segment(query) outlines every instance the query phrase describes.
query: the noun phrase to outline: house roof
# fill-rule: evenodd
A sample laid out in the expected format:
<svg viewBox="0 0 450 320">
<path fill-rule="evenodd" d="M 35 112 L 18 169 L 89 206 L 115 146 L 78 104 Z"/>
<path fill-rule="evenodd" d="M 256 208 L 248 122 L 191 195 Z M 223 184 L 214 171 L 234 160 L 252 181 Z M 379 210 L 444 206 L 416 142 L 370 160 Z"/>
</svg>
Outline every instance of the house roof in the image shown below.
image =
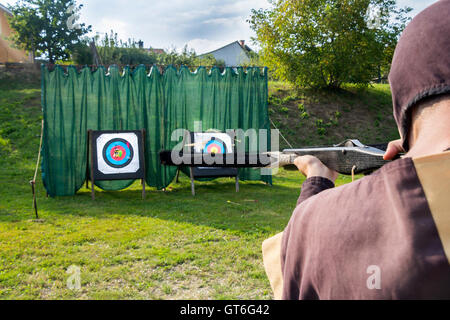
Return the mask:
<svg viewBox="0 0 450 320">
<path fill-rule="evenodd" d="M 238 41 L 234 41 L 222 47 L 212 51 L 205 53 L 199 56 L 209 55 L 207 54 L 212 54 L 217 51 L 221 50 L 229 46 L 231 46 L 235 44 L 238 44 L 241 48 L 247 52 L 251 52 L 252 50 L 246 45 L 245 44 L 243 45 Z"/>
<path fill-rule="evenodd" d="M 6 12 L 7 14 L 11 15 L 13 14 L 8 8 L 1 4 L 0 5 L 0 10 L 2 10 Z"/>
<path fill-rule="evenodd" d="M 157 54 L 164 54 L 165 52 L 165 50 L 164 49 L 152 48 L 148 48 L 150 49 L 146 49 L 150 52 Z"/>
</svg>

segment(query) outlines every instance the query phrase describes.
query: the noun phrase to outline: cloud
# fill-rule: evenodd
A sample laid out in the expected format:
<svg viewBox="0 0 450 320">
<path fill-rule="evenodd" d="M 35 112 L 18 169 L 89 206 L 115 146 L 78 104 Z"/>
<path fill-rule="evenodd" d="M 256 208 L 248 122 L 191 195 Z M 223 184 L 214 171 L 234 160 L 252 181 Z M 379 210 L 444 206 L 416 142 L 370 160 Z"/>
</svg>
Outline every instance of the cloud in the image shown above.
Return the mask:
<svg viewBox="0 0 450 320">
<path fill-rule="evenodd" d="M 432 4 L 438 1 L 439 0 L 417 0 L 413 1 L 409 0 L 397 0 L 397 6 L 401 8 L 406 7 L 410 7 L 414 9 L 411 13 L 411 17 L 413 17 Z"/>
<path fill-rule="evenodd" d="M 84 22 L 92 26 L 93 32 L 109 33 L 111 29 L 118 33 L 119 38 L 123 40 L 130 38 L 144 41 L 146 47 L 163 48 L 170 48 L 174 46 L 181 49 L 186 43 L 199 53 L 211 51 L 236 40 L 246 40 L 248 44 L 250 39 L 254 34 L 246 21 L 251 13 L 251 9 L 270 8 L 268 0 L 135 0 L 131 1 L 115 0 L 80 0 L 76 2 L 83 5 L 80 22 Z M 425 0 L 412 1 L 408 0 L 397 0 L 398 6 L 402 7 L 408 5 L 416 9 L 410 14 L 413 16 L 435 1 Z M 0 0 L 3 5 L 9 3 L 14 4 L 18 0 Z"/>
<path fill-rule="evenodd" d="M 193 39 L 187 42 L 188 49 L 189 48 L 193 48 L 196 52 L 197 54 L 201 54 L 209 52 L 222 47 L 226 45 L 231 42 L 224 40 L 216 40 L 202 39 L 196 38 L 198 39 Z"/>
<path fill-rule="evenodd" d="M 80 21 L 92 26 L 93 31 L 92 36 L 97 32 L 102 33 L 108 33 L 112 30 L 117 33 L 120 39 L 125 40 L 131 38 L 144 41 L 146 47 L 163 48 L 169 48 L 173 46 L 181 49 L 186 43 L 193 47 L 197 52 L 210 51 L 213 45 L 222 46 L 233 41 L 243 39 L 249 41 L 253 34 L 246 20 L 251 13 L 251 9 L 266 8 L 271 4 L 266 0 L 135 0 L 131 1 L 115 0 L 77 0 L 77 4 L 83 4 Z M 18 0 L 0 0 L 1 4 L 14 3 Z"/>
<path fill-rule="evenodd" d="M 269 2 L 265 0 L 137 0 L 130 1 L 115 0 L 77 0 L 77 4 L 83 4 L 80 21 L 92 26 L 92 37 L 96 33 L 108 33 L 112 30 L 117 33 L 120 39 L 125 40 L 131 38 L 144 41 L 146 47 L 165 48 L 175 47 L 182 48 L 186 43 L 193 47 L 197 52 L 210 51 L 213 45 L 222 46 L 233 41 L 243 39 L 249 41 L 253 34 L 246 20 L 250 15 L 253 8 L 269 7 Z M 0 0 L 1 4 L 14 3 L 18 0 Z"/>
<path fill-rule="evenodd" d="M 154 1 L 136 0 L 132 2 L 126 2 L 118 0 L 104 0 L 90 1 L 84 0 L 78 2 L 85 5 L 81 13 L 81 21 L 92 25 L 93 31 L 105 33 L 113 29 L 123 41 L 129 37 L 143 40 L 147 47 L 169 48 L 173 46 L 180 48 L 187 44 L 198 52 L 209 51 L 213 44 L 224 45 L 233 41 L 243 39 L 248 41 L 253 34 L 246 20 L 249 16 L 252 8 L 268 7 L 269 3 L 265 0 L 166 0 Z"/>
<path fill-rule="evenodd" d="M 129 24 L 122 20 L 107 18 L 109 17 L 105 17 L 100 19 L 99 24 L 101 27 L 101 29 L 94 30 L 99 33 L 108 33 L 112 30 L 117 33 L 123 38 L 127 39 L 128 38 L 132 38 L 133 36 L 132 32 L 130 32 L 130 28 Z"/>
</svg>

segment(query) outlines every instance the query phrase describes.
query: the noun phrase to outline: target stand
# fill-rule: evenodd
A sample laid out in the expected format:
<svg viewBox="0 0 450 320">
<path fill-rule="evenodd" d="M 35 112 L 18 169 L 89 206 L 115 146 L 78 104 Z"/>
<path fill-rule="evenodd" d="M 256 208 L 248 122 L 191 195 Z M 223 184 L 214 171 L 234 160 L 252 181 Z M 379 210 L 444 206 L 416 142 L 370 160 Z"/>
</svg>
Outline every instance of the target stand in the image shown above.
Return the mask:
<svg viewBox="0 0 450 320">
<path fill-rule="evenodd" d="M 225 133 L 221 132 L 189 132 L 191 144 L 189 145 L 192 153 L 215 154 L 235 153 L 235 135 L 234 131 Z M 195 195 L 195 189 L 194 180 L 197 178 L 208 178 L 231 177 L 235 177 L 236 192 L 239 192 L 239 172 L 237 168 L 223 167 L 190 167 L 191 192 L 194 197 Z"/>
<path fill-rule="evenodd" d="M 144 150 L 145 146 L 145 129 L 134 131 L 100 131 L 88 130 L 88 163 L 90 163 L 90 171 L 87 167 L 86 178 L 86 185 L 90 177 L 91 183 L 91 192 L 92 200 L 95 200 L 95 181 L 124 180 L 130 180 L 141 179 L 142 189 L 142 199 L 145 199 L 145 175 L 146 175 Z"/>
</svg>

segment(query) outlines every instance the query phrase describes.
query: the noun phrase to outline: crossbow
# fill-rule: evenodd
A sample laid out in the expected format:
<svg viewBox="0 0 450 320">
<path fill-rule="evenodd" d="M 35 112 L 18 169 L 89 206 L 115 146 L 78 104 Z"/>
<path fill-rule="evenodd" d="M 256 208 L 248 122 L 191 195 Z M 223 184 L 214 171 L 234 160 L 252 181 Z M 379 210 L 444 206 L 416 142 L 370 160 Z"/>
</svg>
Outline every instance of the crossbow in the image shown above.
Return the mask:
<svg viewBox="0 0 450 320">
<path fill-rule="evenodd" d="M 356 174 L 369 174 L 391 161 L 384 160 L 383 156 L 385 152 L 386 145 L 364 145 L 358 140 L 354 139 L 350 139 L 336 145 L 323 147 L 310 147 L 295 149 L 285 149 L 280 152 L 244 153 L 239 152 L 222 154 L 194 153 L 188 153 L 181 150 L 164 150 L 160 152 L 160 160 L 163 165 L 176 166 L 201 167 L 257 168 L 294 167 L 294 162 L 297 157 L 307 155 L 311 155 L 316 157 L 325 165 L 331 169 L 345 175 Z"/>
</svg>

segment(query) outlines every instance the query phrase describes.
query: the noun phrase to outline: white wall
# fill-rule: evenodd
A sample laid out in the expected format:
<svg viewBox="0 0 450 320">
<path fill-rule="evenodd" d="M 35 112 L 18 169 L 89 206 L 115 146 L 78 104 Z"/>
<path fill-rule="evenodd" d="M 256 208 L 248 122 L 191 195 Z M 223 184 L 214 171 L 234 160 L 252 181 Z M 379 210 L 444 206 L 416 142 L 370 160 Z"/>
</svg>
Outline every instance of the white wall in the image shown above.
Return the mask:
<svg viewBox="0 0 450 320">
<path fill-rule="evenodd" d="M 224 60 L 227 67 L 228 66 L 238 66 L 245 62 L 250 61 L 244 50 L 237 42 L 235 42 L 225 47 L 210 53 L 218 60 Z"/>
</svg>

